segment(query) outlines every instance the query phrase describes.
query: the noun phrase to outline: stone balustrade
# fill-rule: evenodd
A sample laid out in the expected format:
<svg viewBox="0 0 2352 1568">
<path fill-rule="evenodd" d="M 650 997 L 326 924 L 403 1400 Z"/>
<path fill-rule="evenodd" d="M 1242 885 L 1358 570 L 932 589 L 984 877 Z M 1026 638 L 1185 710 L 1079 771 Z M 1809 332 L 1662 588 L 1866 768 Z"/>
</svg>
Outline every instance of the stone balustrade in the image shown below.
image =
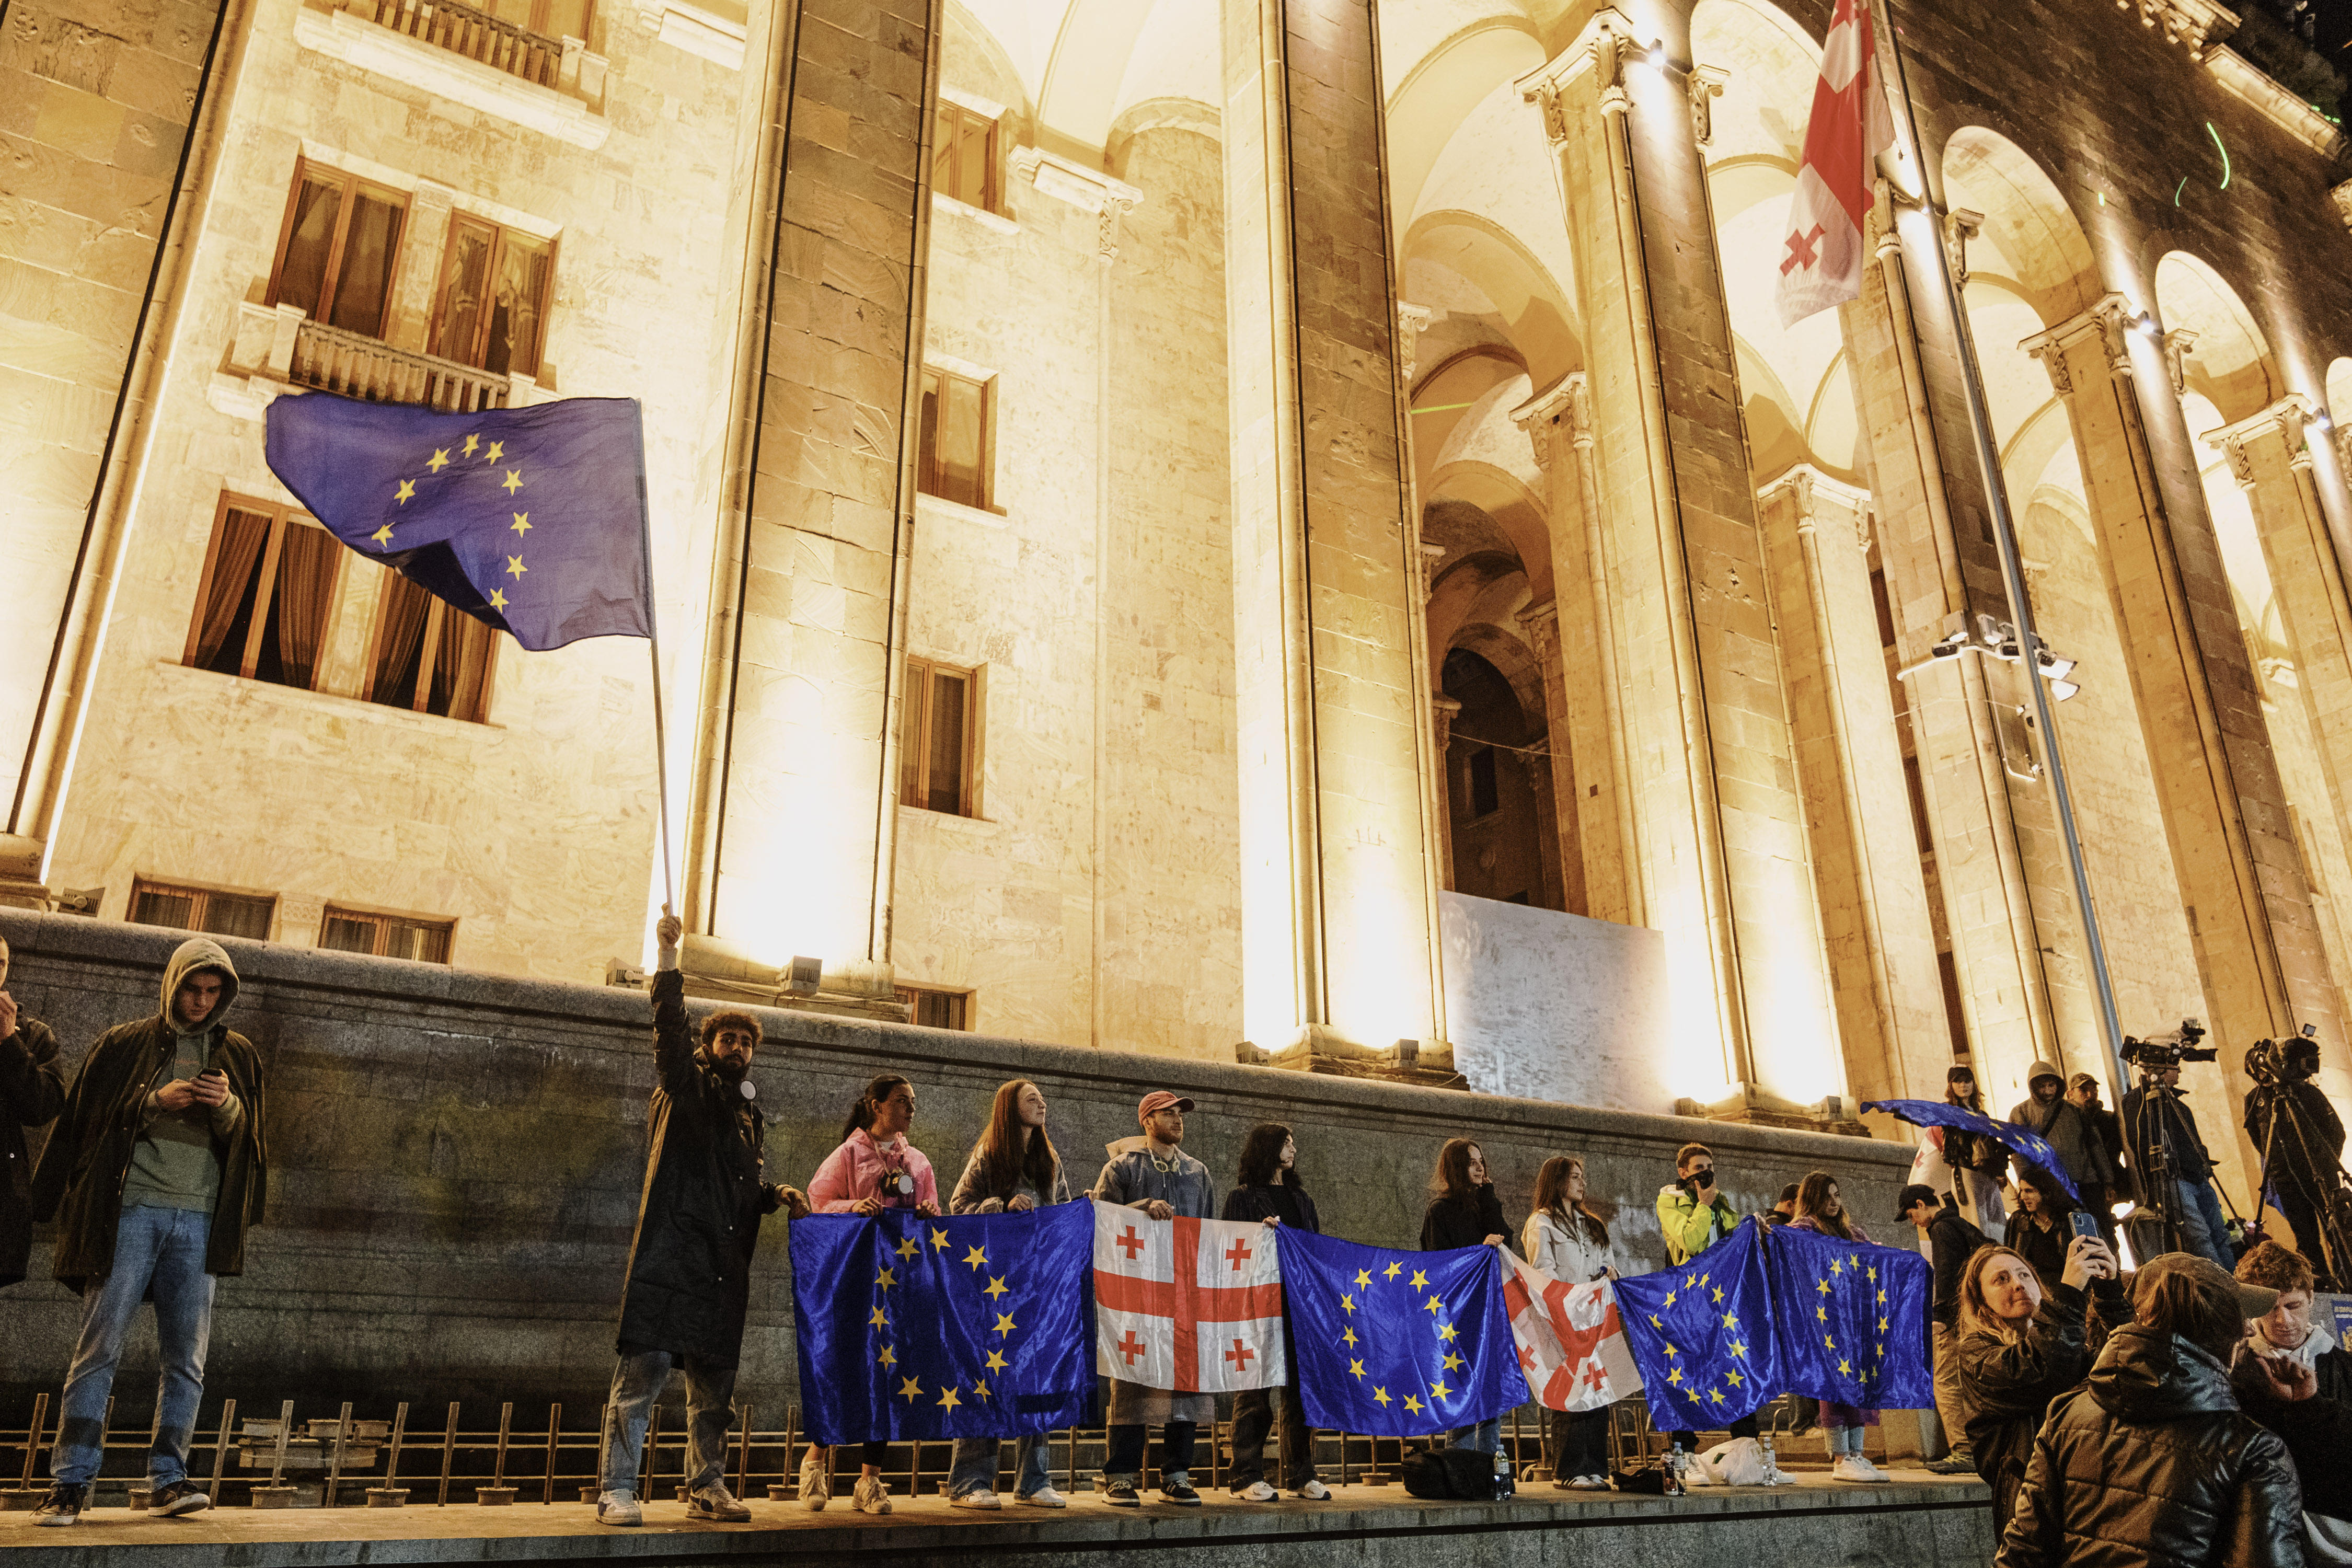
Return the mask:
<svg viewBox="0 0 2352 1568">
<path fill-rule="evenodd" d="M 459 0 L 341 0 L 340 9 L 405 36 L 440 47 L 539 86 L 556 87 L 564 52 L 562 42 L 540 36 Z"/>
</svg>

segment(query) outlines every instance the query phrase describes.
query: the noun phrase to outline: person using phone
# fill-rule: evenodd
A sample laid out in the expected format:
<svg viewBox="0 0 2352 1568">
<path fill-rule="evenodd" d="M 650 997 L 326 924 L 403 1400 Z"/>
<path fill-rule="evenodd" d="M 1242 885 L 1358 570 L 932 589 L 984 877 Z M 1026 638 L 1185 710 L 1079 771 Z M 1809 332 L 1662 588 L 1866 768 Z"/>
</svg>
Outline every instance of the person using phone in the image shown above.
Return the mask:
<svg viewBox="0 0 2352 1568">
<path fill-rule="evenodd" d="M 809 1204 L 816 1212 L 873 1215 L 894 1207 L 933 1217 L 940 1212 L 935 1173 L 928 1159 L 907 1136 L 916 1112 L 916 1093 L 909 1080 L 897 1074 L 882 1074 L 871 1079 L 845 1121 L 840 1145 L 824 1161 L 808 1184 Z M 885 1515 L 892 1511 L 890 1493 L 880 1474 L 887 1443 L 870 1439 L 863 1444 L 861 1472 L 852 1496 L 859 1511 Z M 832 1449 L 813 1445 L 805 1457 L 799 1477 L 799 1500 L 812 1511 L 822 1510 L 831 1495 Z"/>
<path fill-rule="evenodd" d="M 250 1041 L 225 1026 L 240 984 L 228 953 L 215 942 L 199 937 L 181 943 L 163 969 L 158 1014 L 110 1030 L 86 1057 L 33 1177 L 32 1216 L 58 1224 L 52 1275 L 82 1297 L 82 1319 L 51 1458 L 53 1488 L 35 1512 L 37 1526 L 71 1526 L 79 1521 L 103 1458 L 101 1430 L 117 1365 L 146 1299 L 154 1304 L 161 1364 L 154 1436 L 148 1460 L 151 1518 L 175 1516 L 207 1509 L 213 1499 L 186 1476 L 186 1459 L 202 1392 L 215 1279 L 242 1273 L 247 1233 L 264 1213 L 266 1181 L 262 1065 Z"/>
</svg>

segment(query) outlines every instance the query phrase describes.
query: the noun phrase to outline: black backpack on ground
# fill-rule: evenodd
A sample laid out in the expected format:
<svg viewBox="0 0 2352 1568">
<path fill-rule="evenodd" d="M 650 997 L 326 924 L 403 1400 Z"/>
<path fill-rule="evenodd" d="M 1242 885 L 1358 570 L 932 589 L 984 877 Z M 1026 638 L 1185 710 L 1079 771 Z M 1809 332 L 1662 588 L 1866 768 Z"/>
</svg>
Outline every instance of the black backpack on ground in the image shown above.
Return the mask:
<svg viewBox="0 0 2352 1568">
<path fill-rule="evenodd" d="M 1412 1451 L 1403 1457 L 1399 1470 L 1407 1493 L 1417 1498 L 1465 1500 L 1495 1500 L 1513 1496 L 1515 1488 L 1511 1475 L 1495 1469 L 1495 1456 L 1478 1450 L 1451 1447 Z"/>
</svg>

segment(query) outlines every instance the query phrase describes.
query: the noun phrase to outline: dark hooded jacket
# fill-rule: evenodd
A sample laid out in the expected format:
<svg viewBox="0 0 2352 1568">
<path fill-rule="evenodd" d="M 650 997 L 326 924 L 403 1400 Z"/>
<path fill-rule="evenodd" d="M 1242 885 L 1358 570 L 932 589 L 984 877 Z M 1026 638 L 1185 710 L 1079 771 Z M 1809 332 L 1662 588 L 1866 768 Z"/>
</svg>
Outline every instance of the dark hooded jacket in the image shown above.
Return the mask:
<svg viewBox="0 0 2352 1568">
<path fill-rule="evenodd" d="M 779 1205 L 779 1189 L 763 1180 L 763 1121 L 738 1082 L 717 1070 L 697 1049 L 684 1005 L 682 975 L 676 969 L 657 972 L 652 987 L 656 1079 L 648 1113 L 646 1165 L 617 1337 L 624 1351 L 656 1349 L 722 1367 L 737 1366 L 749 1302 L 749 1274 L 761 1217 Z"/>
<path fill-rule="evenodd" d="M 1969 1440 L 1979 1476 L 1994 1491 L 1996 1535 L 2012 1510 L 2036 1431 L 2051 1404 L 2078 1384 L 2088 1368 L 2086 1293 L 2055 1280 L 2048 1282 L 2039 1308 L 2017 1342 L 1979 1327 L 1962 1333 L 1955 1344 Z M 2117 1290 L 2096 1296 L 2101 1316 L 2110 1326 L 2129 1321 L 2128 1304 Z"/>
<path fill-rule="evenodd" d="M 2303 1568 L 2302 1502 L 2295 1470 L 2283 1440 L 2238 1409 L 2222 1360 L 2179 1336 L 2135 1322 L 2115 1331 L 2084 1387 L 2057 1403 L 2039 1433 L 1995 1568 L 2179 1568 L 2210 1563 L 2236 1568 Z"/>
<path fill-rule="evenodd" d="M 247 1232 L 262 1218 L 267 1193 L 264 1096 L 260 1059 L 251 1042 L 225 1025 L 238 994 L 239 980 L 226 952 L 208 939 L 194 938 L 176 948 L 163 973 L 159 1013 L 110 1029 L 85 1058 L 33 1176 L 32 1217 L 60 1226 L 52 1269 L 55 1278 L 75 1290 L 111 1271 L 125 1183 L 140 1137 L 154 1114 L 149 1098 L 155 1078 L 174 1059 L 176 1033 L 170 1017 L 174 994 L 189 973 L 208 970 L 220 974 L 224 989 L 208 1023 L 208 1065 L 221 1069 L 244 1111 L 231 1130 L 213 1141 L 220 1177 L 210 1225 L 205 1270 L 217 1278 L 242 1274 Z"/>
<path fill-rule="evenodd" d="M 0 1288 L 25 1279 L 31 1247 L 31 1171 L 26 1130 L 44 1126 L 58 1116 L 67 1099 L 57 1039 L 46 1024 L 19 1013 L 16 1032 L 0 1041 Z"/>
<path fill-rule="evenodd" d="M 2099 1132 L 2081 1109 L 2063 1098 L 2064 1077 L 2054 1064 L 2037 1061 L 2028 1070 L 2029 1091 L 2035 1081 L 2046 1078 L 2060 1083 L 2061 1092 L 2046 1106 L 2030 1096 L 2012 1109 L 2008 1120 L 2013 1124 L 2027 1127 L 2048 1142 L 2060 1157 L 2064 1174 L 2079 1188 L 2087 1185 L 2109 1186 L 2116 1177 Z"/>
</svg>

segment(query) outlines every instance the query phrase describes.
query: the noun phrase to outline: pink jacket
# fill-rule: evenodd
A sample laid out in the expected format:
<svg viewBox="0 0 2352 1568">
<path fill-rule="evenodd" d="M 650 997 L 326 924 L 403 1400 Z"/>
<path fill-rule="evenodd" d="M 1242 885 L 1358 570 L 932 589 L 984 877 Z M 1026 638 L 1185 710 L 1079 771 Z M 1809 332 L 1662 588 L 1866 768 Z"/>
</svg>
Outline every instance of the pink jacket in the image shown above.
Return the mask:
<svg viewBox="0 0 2352 1568">
<path fill-rule="evenodd" d="M 824 1163 L 810 1182 L 807 1194 L 814 1211 L 823 1213 L 848 1212 L 863 1198 L 882 1195 L 882 1182 L 888 1172 L 903 1169 L 914 1177 L 917 1202 L 938 1203 L 936 1177 L 926 1156 L 902 1138 L 888 1147 L 877 1145 L 866 1131 L 856 1131 Z M 892 1199 L 892 1206 L 915 1206 L 902 1198 Z"/>
</svg>

